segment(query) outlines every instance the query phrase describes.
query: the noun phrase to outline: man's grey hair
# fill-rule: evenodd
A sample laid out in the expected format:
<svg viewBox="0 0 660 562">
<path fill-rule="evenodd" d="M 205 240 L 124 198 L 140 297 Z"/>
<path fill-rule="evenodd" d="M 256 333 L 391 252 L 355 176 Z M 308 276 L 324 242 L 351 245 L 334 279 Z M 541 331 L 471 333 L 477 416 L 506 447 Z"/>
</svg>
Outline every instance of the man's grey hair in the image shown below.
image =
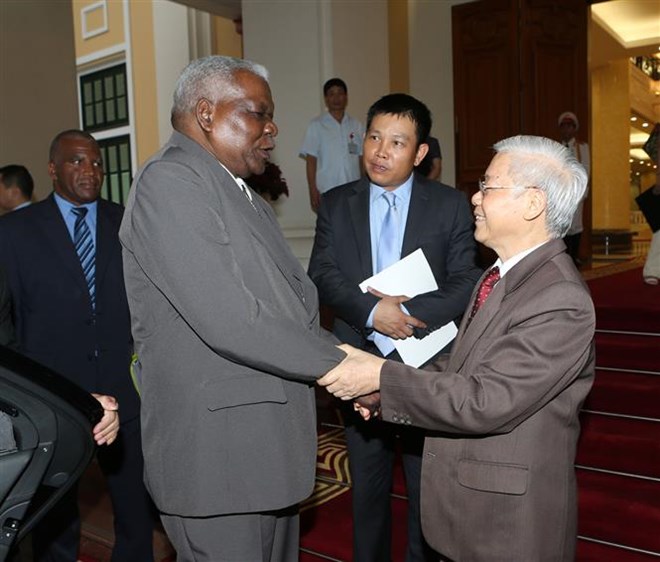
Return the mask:
<svg viewBox="0 0 660 562">
<path fill-rule="evenodd" d="M 508 172 L 515 185 L 520 188 L 535 187 L 546 193 L 547 204 L 546 211 L 547 228 L 552 238 L 561 238 L 567 233 L 578 205 L 585 195 L 587 187 L 588 177 L 585 169 L 568 149 L 561 144 L 545 137 L 520 135 L 502 140 L 494 145 L 494 150 L 498 153 L 504 153 L 512 156 Z"/>
<path fill-rule="evenodd" d="M 254 74 L 268 81 L 268 72 L 264 66 L 247 60 L 224 56 L 208 56 L 190 62 L 183 70 L 177 82 L 173 97 L 172 117 L 179 116 L 183 114 L 193 112 L 199 99 L 205 98 L 214 104 L 236 89 L 234 75 L 237 71 L 246 71 Z"/>
</svg>

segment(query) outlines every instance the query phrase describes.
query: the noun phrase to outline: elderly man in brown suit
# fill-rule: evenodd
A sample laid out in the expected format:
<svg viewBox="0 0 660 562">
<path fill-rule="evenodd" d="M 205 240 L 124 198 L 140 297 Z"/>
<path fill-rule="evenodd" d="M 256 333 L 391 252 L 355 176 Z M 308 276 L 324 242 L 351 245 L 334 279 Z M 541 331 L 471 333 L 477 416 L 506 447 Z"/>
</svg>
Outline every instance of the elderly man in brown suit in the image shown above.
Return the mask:
<svg viewBox="0 0 660 562">
<path fill-rule="evenodd" d="M 357 398 L 356 407 L 365 418 L 378 413 L 385 421 L 427 428 L 422 473 L 422 527 L 429 544 L 447 560 L 464 562 L 483 561 L 521 562 L 573 560 L 575 553 L 577 504 L 574 460 L 579 431 L 578 412 L 594 380 L 593 340 L 595 316 L 590 296 L 561 239 L 588 184 L 586 172 L 568 150 L 552 140 L 520 135 L 495 144 L 496 153 L 473 198 L 477 240 L 496 251 L 499 260 L 484 275 L 473 294 L 452 351 L 425 370 L 418 370 L 343 346 L 350 358 L 318 381 L 342 400 Z M 380 409 L 365 405 L 364 395 L 380 390 Z"/>
</svg>

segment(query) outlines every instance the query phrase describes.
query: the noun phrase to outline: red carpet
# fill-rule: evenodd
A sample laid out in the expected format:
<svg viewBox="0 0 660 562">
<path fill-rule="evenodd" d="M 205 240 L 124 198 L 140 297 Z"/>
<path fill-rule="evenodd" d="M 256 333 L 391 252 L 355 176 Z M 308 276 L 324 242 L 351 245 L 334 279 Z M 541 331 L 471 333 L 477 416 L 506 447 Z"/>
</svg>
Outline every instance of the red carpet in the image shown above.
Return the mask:
<svg viewBox="0 0 660 562">
<path fill-rule="evenodd" d="M 596 308 L 597 323 L 596 346 L 596 376 L 594 386 L 583 407 L 581 437 L 576 461 L 579 493 L 579 543 L 577 561 L 582 562 L 601 561 L 644 562 L 660 558 L 660 289 L 643 283 L 641 267 L 594 279 L 588 282 Z"/>
<path fill-rule="evenodd" d="M 641 267 L 599 278 L 588 281 L 593 300 L 597 305 L 597 314 L 598 328 L 602 330 L 613 330 L 647 332 L 660 334 L 660 287 L 648 285 L 643 282 Z"/>
</svg>

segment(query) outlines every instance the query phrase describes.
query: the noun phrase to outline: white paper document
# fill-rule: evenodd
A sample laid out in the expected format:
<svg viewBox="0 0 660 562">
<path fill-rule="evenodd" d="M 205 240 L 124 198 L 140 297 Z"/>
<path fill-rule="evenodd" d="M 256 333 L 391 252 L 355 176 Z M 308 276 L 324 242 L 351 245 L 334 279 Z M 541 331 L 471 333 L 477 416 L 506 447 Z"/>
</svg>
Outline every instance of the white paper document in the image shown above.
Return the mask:
<svg viewBox="0 0 660 562">
<path fill-rule="evenodd" d="M 418 295 L 439 289 L 429 264 L 421 248 L 375 275 L 365 280 L 359 286 L 364 293 L 370 287 L 390 296 L 399 295 L 405 295 L 412 298 Z M 420 340 L 413 337 L 402 340 L 391 340 L 405 364 L 417 367 L 425 362 L 453 340 L 458 330 L 453 321 Z"/>
</svg>

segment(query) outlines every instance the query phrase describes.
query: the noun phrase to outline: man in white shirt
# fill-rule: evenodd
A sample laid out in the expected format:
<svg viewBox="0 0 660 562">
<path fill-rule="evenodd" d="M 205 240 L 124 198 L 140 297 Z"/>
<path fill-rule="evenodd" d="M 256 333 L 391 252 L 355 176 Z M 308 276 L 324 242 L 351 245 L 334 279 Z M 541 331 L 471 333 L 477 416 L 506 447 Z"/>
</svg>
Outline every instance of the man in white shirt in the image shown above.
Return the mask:
<svg viewBox="0 0 660 562">
<path fill-rule="evenodd" d="M 348 101 L 347 87 L 344 81 L 339 78 L 332 78 L 325 83 L 323 89 L 325 102 L 328 111 L 310 122 L 299 154 L 306 160 L 306 173 L 312 210 L 317 212 L 321 194 L 337 186 L 359 179 L 361 174 L 361 159 L 364 130 L 363 124 L 345 112 Z"/>
</svg>

